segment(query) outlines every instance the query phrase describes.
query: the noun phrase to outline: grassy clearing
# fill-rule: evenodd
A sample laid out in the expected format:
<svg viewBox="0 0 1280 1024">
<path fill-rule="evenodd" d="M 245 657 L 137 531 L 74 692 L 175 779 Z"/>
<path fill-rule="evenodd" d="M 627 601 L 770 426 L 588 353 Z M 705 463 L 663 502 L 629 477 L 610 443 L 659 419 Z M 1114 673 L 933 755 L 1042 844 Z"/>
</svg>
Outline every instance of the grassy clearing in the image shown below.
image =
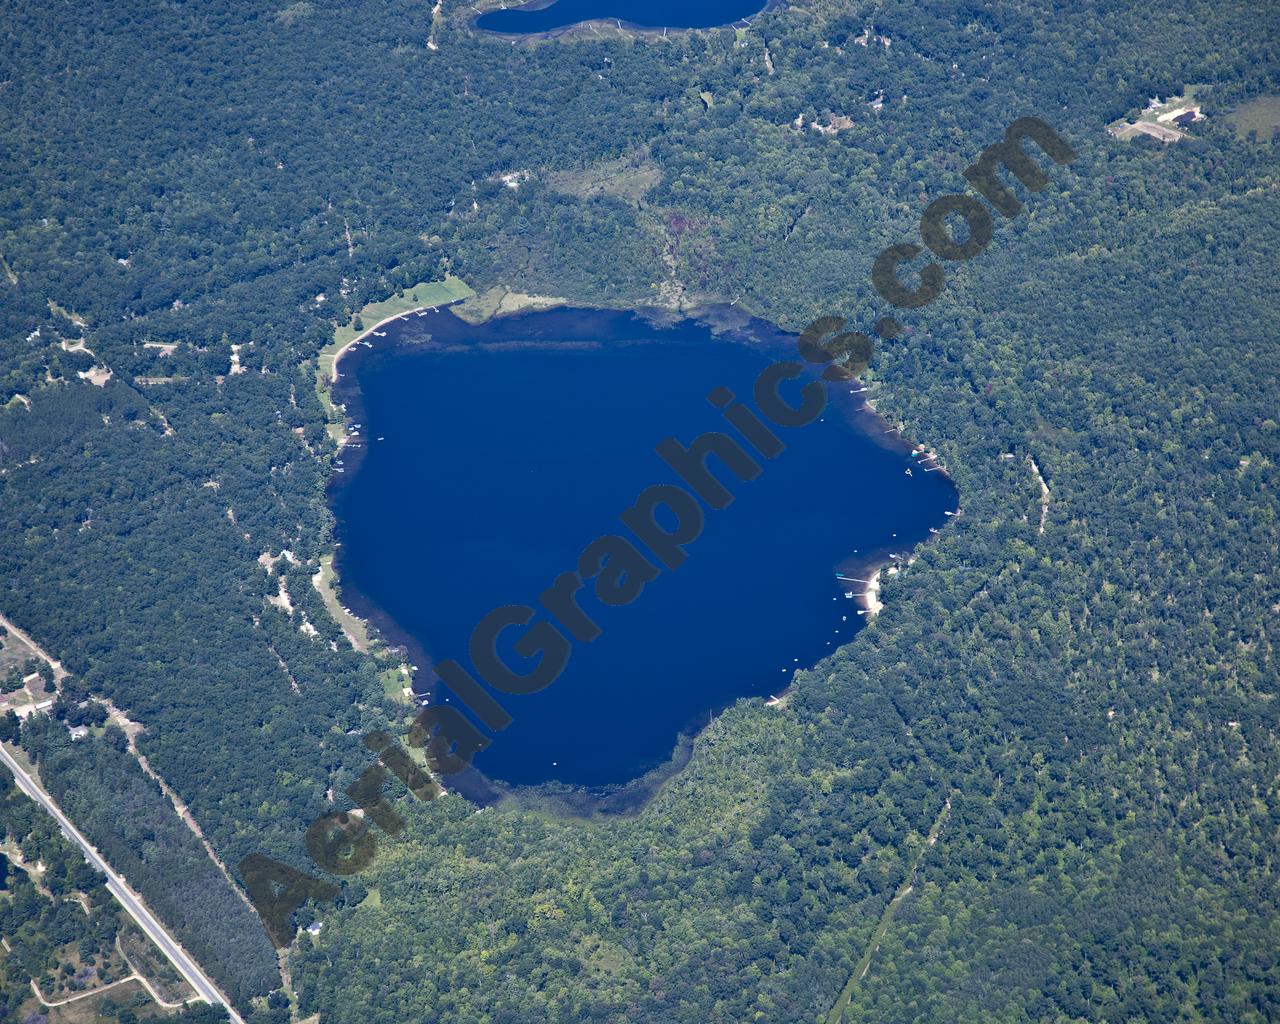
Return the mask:
<svg viewBox="0 0 1280 1024">
<path fill-rule="evenodd" d="M 1280 96 L 1259 96 L 1228 114 L 1228 120 L 1239 138 L 1245 138 L 1251 130 L 1255 132 L 1259 142 L 1268 141 L 1276 131 L 1280 130 Z"/>
<path fill-rule="evenodd" d="M 84 318 L 73 312 L 62 307 L 51 299 L 47 299 L 47 304 L 51 312 L 68 320 L 79 328 L 86 329 L 88 325 Z"/>
<path fill-rule="evenodd" d="M 449 274 L 444 281 L 420 283 L 384 300 L 366 305 L 349 323 L 336 328 L 333 340 L 318 355 L 316 382 L 317 395 L 329 421 L 328 430 L 335 443 L 341 445 L 345 439 L 340 412 L 333 406 L 330 390 L 337 373 L 336 366 L 343 351 L 355 341 L 384 321 L 418 308 L 444 305 L 468 298 L 475 293 L 463 280 Z"/>
<path fill-rule="evenodd" d="M 470 297 L 475 292 L 459 278 L 450 275 L 440 282 L 423 282 L 381 301 L 368 304 L 347 324 L 336 328 L 333 341 L 320 352 L 318 369 L 321 377 L 329 382 L 334 379 L 334 364 L 341 351 L 356 339 L 382 321 L 422 307 L 440 306 Z"/>
<path fill-rule="evenodd" d="M 522 312 L 550 309 L 565 304 L 566 300 L 554 297 L 538 296 L 515 292 L 503 285 L 498 285 L 451 308 L 451 312 L 468 323 L 476 325 L 497 317 Z"/>
<path fill-rule="evenodd" d="M 632 156 L 598 164 L 579 170 L 551 172 L 546 175 L 546 184 L 554 191 L 583 199 L 605 196 L 613 196 L 639 205 L 650 190 L 661 181 L 661 168 L 649 159 L 647 151 Z"/>
<path fill-rule="evenodd" d="M 404 691 L 410 684 L 410 677 L 400 670 L 399 666 L 384 669 L 379 675 L 385 695 L 390 702 L 407 705 L 411 703 L 410 698 L 405 695 Z"/>
<path fill-rule="evenodd" d="M 0 626 L 0 674 L 7 673 L 13 666 L 22 665 L 33 659 L 39 660 L 39 654 L 19 637 Z"/>
<path fill-rule="evenodd" d="M 114 984 L 131 974 L 131 970 L 114 946 L 109 946 L 94 953 L 89 964 L 81 957 L 78 942 L 74 941 L 63 946 L 56 954 L 58 965 L 56 969 L 37 979 L 37 984 L 46 1000 L 55 1003 L 102 989 Z M 91 965 L 99 973 L 86 988 L 77 988 L 70 985 L 70 979 Z M 67 967 L 71 970 L 69 975 L 64 972 Z"/>
<path fill-rule="evenodd" d="M 115 1020 L 117 1015 L 112 1009 L 109 1016 L 104 1012 L 111 1003 L 118 1007 L 131 1007 L 139 1019 L 164 1018 L 170 1017 L 174 1011 L 167 1011 L 158 1006 L 137 980 L 129 980 L 104 992 L 57 1007 L 45 1007 L 37 1002 L 34 996 L 20 1008 L 17 1020 L 25 1020 L 28 1013 L 41 1013 L 49 1024 L 98 1024 L 105 1020 Z"/>
<path fill-rule="evenodd" d="M 341 627 L 357 650 L 364 652 L 369 649 L 369 637 L 364 622 L 346 611 L 336 593 L 334 586 L 336 574 L 333 568 L 333 554 L 328 554 L 320 558 L 320 570 L 313 578 L 313 582 L 331 616 Z"/>
</svg>

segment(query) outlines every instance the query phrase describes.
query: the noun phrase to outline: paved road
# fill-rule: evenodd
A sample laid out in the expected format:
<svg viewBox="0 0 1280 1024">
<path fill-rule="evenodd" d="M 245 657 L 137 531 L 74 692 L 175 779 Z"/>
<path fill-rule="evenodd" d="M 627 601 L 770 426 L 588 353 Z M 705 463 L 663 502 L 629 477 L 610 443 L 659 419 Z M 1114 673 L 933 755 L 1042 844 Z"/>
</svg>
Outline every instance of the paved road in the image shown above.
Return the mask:
<svg viewBox="0 0 1280 1024">
<path fill-rule="evenodd" d="M 0 758 L 11 771 L 23 792 L 45 808 L 57 821 L 65 834 L 81 848 L 89 862 L 107 876 L 107 887 L 143 930 L 166 955 L 200 997 L 215 1005 L 224 1006 L 234 1024 L 244 1024 L 243 1020 L 191 957 L 182 948 L 145 906 L 139 896 L 131 890 L 122 877 L 115 873 L 96 850 L 61 811 L 52 799 L 6 750 L 0 745 Z"/>
</svg>

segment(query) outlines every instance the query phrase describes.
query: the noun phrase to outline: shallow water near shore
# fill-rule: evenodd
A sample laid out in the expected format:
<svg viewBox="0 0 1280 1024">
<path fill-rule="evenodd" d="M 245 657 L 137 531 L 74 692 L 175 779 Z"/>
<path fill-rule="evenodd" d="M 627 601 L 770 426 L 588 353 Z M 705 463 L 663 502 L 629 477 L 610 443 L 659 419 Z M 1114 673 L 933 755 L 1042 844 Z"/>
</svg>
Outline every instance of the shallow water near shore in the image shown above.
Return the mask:
<svg viewBox="0 0 1280 1024">
<path fill-rule="evenodd" d="M 575 569 L 582 548 L 603 534 L 629 534 L 617 517 L 652 483 L 684 484 L 653 450 L 667 436 L 687 444 L 704 431 L 734 432 L 705 396 L 722 385 L 750 404 L 755 377 L 774 360 L 794 358 L 794 338 L 757 320 L 718 335 L 707 323 L 688 319 L 662 325 L 626 312 L 563 309 L 468 325 L 445 311 L 400 320 L 343 359 L 335 396 L 360 426 L 356 448 L 346 450 L 331 500 L 338 522 L 340 574 L 345 601 L 408 646 L 421 667 L 418 687 L 432 674 L 423 660 L 453 658 L 469 666 L 468 641 L 475 624 L 500 604 L 534 605 L 559 573 Z M 787 447 L 748 483 L 712 461 L 713 468 L 736 499 L 724 510 L 706 509 L 705 527 L 678 568 L 663 571 L 630 606 L 604 607 L 585 588 L 580 604 L 604 631 L 590 644 L 574 642 L 566 671 L 541 692 L 526 696 L 497 695 L 514 719 L 475 760 L 483 775 L 517 785 L 561 782 L 597 787 L 633 780 L 668 759 L 679 734 L 739 697 L 768 697 L 786 688 L 795 669 L 812 665 L 851 638 L 864 621 L 836 573 L 840 565 L 878 550 L 907 551 L 944 524 L 957 492 L 942 472 L 925 473 L 908 452 L 859 420 L 848 385 L 831 385 L 832 400 L 818 423 L 776 431 Z M 499 649 L 527 670 L 510 649 L 525 629 L 514 628 Z M 458 702 L 442 687 L 431 699 Z"/>
<path fill-rule="evenodd" d="M 655 29 L 707 28 L 727 25 L 756 14 L 765 7 L 765 0 L 635 0 L 555 0 L 549 4 L 536 1 L 530 4 L 485 12 L 475 22 L 479 29 L 506 34 L 524 34 L 550 31 L 597 19 L 617 20 L 626 25 Z"/>
</svg>

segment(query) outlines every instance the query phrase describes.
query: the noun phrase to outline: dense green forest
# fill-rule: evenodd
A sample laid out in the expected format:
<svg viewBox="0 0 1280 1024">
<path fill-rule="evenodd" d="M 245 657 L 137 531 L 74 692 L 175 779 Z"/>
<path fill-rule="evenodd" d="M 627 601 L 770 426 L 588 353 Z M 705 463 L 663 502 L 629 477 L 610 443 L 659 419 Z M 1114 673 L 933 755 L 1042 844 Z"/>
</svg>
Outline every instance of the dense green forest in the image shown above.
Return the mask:
<svg viewBox="0 0 1280 1024">
<path fill-rule="evenodd" d="M 867 327 L 889 311 L 869 283 L 871 259 L 888 245 L 915 239 L 924 206 L 966 186 L 962 171 L 1021 114 L 1041 116 L 1078 152 L 972 262 L 948 264 L 945 293 L 877 351 L 868 376 L 879 411 L 939 452 L 960 489 L 963 515 L 884 589 L 885 610 L 853 643 L 798 679 L 785 709 L 744 701 L 698 738 L 691 762 L 636 816 L 577 821 L 527 809 L 476 810 L 455 795 L 420 805 L 389 784 L 408 825 L 331 904 L 305 908 L 290 964 L 298 1011 L 331 1022 L 777 1022 L 825 1020 L 896 893 L 907 891 L 843 1014 L 844 1021 L 1270 1020 L 1280 1016 L 1275 616 L 1280 607 L 1277 507 L 1280 148 L 1231 131 L 1226 114 L 1248 98 L 1280 91 L 1280 9 L 1236 3 L 1089 5 L 805 1 L 783 3 L 740 31 L 508 41 L 475 34 L 467 5 L 237 1 L 205 6 L 11 4 L 0 63 L 0 610 L 145 729 L 138 747 L 186 802 L 227 864 L 256 851 L 314 873 L 302 836 L 371 762 L 358 734 L 404 723 L 377 677 L 391 655 L 353 651 L 310 582 L 331 542 L 323 486 L 332 449 L 315 389 L 315 356 L 353 311 L 410 283 L 444 275 L 603 305 L 729 301 L 795 329 L 828 313 Z M 134 881 L 180 900 L 190 836 L 109 742 L 71 746 L 54 725 L 29 728 L 46 783 L 98 842 L 127 856 L 132 821 L 95 804 L 129 795 L 162 844 Z M 1194 82 L 1206 116 L 1176 145 L 1112 139 L 1104 125 Z M 241 1003 L 269 988 L 260 925 L 228 915 Z M 285 585 L 293 611 L 265 602 Z"/>
</svg>

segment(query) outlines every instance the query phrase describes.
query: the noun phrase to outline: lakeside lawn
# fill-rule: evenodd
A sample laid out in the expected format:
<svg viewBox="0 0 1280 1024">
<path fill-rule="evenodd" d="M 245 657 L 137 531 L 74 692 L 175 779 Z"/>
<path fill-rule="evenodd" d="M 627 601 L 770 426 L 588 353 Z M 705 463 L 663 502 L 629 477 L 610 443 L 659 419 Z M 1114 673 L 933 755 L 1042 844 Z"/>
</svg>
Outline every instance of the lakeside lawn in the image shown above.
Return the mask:
<svg viewBox="0 0 1280 1024">
<path fill-rule="evenodd" d="M 334 365 L 341 352 L 355 340 L 382 321 L 417 308 L 444 305 L 472 297 L 475 293 L 462 279 L 448 274 L 443 281 L 419 283 L 383 300 L 367 304 L 347 324 L 336 326 L 333 340 L 320 351 L 317 363 L 316 386 L 318 397 L 329 421 L 329 432 L 336 442 L 342 443 L 344 432 L 330 396 L 330 387 L 334 377 Z"/>
<path fill-rule="evenodd" d="M 342 349 L 379 322 L 417 308 L 443 305 L 471 297 L 475 293 L 463 280 L 449 274 L 443 281 L 419 283 L 397 295 L 367 305 L 355 315 L 349 323 L 336 327 L 333 341 L 320 352 L 318 369 L 322 379 L 331 380 L 334 360 Z"/>
</svg>

